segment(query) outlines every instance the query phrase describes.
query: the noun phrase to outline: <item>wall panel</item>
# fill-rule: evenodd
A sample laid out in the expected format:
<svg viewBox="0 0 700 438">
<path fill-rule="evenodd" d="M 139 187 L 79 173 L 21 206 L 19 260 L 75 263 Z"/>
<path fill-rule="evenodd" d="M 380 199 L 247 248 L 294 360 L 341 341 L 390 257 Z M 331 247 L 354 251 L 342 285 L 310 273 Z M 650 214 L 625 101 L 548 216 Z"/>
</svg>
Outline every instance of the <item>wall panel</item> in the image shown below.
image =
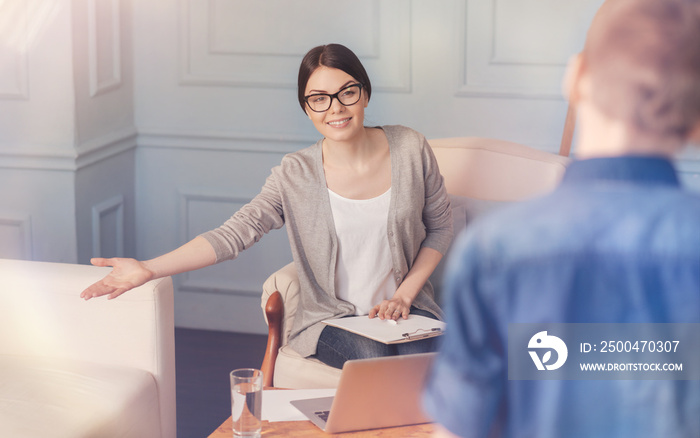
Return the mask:
<svg viewBox="0 0 700 438">
<path fill-rule="evenodd" d="M 70 36 L 71 11 L 69 0 L 42 1 L 30 0 L 0 1 L 0 154 L 4 152 L 13 155 L 25 153 L 53 155 L 71 151 L 73 136 L 73 112 L 65 108 L 64 104 L 72 104 L 72 90 Z"/>
<path fill-rule="evenodd" d="M 231 263 L 224 263 L 201 270 L 183 274 L 181 278 L 180 290 L 195 292 L 214 292 L 232 295 L 260 296 L 262 284 L 267 276 L 291 261 L 291 254 L 284 230 L 273 230 L 251 248 L 245 251 Z M 219 227 L 222 222 L 221 218 L 226 218 L 250 201 L 255 194 L 241 197 L 191 191 L 181 193 L 181 213 L 182 241 L 187 242 L 203 232 Z"/>
<path fill-rule="evenodd" d="M 88 264 L 91 257 L 132 257 L 136 255 L 135 244 L 136 240 L 135 205 L 135 150 L 136 140 L 134 135 L 120 141 L 103 143 L 101 147 L 90 148 L 92 152 L 84 154 L 78 162 L 80 165 L 75 173 L 75 188 L 76 198 L 75 213 L 77 232 L 78 262 Z"/>
<path fill-rule="evenodd" d="M 0 2 L 0 40 L 5 43 L 0 45 L 0 93 L 0 99 L 25 99 L 29 98 L 28 89 L 28 64 L 27 47 L 29 40 L 28 9 L 28 0 L 19 1 Z"/>
<path fill-rule="evenodd" d="M 33 260 L 32 250 L 31 217 L 25 213 L 19 214 L 0 211 L 0 258 L 27 260 Z"/>
<path fill-rule="evenodd" d="M 473 96 L 561 99 L 561 82 L 568 59 L 572 54 L 581 50 L 587 26 L 602 0 L 575 0 L 564 2 L 553 0 L 502 0 L 472 1 L 464 0 L 460 6 L 458 27 L 460 31 L 459 49 L 460 61 L 458 79 L 457 95 L 465 97 Z"/>
<path fill-rule="evenodd" d="M 87 33 L 89 50 L 88 55 L 90 95 L 93 97 L 117 88 L 121 85 L 121 49 L 120 4 L 119 0 L 109 0 L 105 1 L 93 0 L 88 0 L 88 17 Z"/>
<path fill-rule="evenodd" d="M 139 226 L 137 243 L 139 258 L 146 259 L 168 252 L 206 231 L 217 227 L 225 221 L 241 206 L 257 195 L 272 167 L 278 164 L 284 153 L 279 149 L 290 144 L 278 140 L 184 137 L 165 136 L 152 134 L 145 137 L 146 143 L 138 149 L 137 218 Z M 265 333 L 265 326 L 260 307 L 260 296 L 264 280 L 273 272 L 291 261 L 291 254 L 285 230 L 274 230 L 234 261 L 228 261 L 198 271 L 176 275 L 176 318 L 179 326 L 220 330 Z"/>
<path fill-rule="evenodd" d="M 92 207 L 92 235 L 93 243 L 92 257 L 124 257 L 124 197 L 120 195 L 104 201 Z"/>
<path fill-rule="evenodd" d="M 278 87 L 293 88 L 296 84 L 295 72 L 301 59 L 308 49 L 324 42 L 338 42 L 350 46 L 365 60 L 367 69 L 376 72 L 374 78 L 378 89 L 405 91 L 410 90 L 410 2 L 395 0 L 360 0 L 353 3 L 351 8 L 338 8 L 338 3 L 321 0 L 307 0 L 301 8 L 298 3 L 281 0 L 272 0 L 264 2 L 211 0 L 207 1 L 181 0 L 180 38 L 181 84 L 197 85 L 257 87 L 274 88 Z M 327 30 L 331 26 L 334 30 L 330 39 Z"/>
<path fill-rule="evenodd" d="M 30 260 L 65 262 L 77 262 L 74 184 L 72 170 L 14 168 L 6 167 L 0 169 L 0 215 L 1 228 L 0 247 L 5 256 Z"/>
<path fill-rule="evenodd" d="M 88 263 L 91 257 L 135 256 L 135 153 L 137 133 L 134 120 L 132 40 L 132 0 L 72 0 L 73 24 L 73 70 L 75 89 L 75 125 L 76 139 L 74 143 L 76 176 L 75 180 L 78 259 L 80 263 Z"/>
</svg>

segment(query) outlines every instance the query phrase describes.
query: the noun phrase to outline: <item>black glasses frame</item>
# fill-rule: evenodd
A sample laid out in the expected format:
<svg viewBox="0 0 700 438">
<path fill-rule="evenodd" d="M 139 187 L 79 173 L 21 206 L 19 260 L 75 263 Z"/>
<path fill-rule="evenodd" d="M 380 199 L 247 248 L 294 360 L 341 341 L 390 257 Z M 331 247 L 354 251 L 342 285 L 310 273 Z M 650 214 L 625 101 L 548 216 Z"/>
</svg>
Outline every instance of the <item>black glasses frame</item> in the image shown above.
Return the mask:
<svg viewBox="0 0 700 438">
<path fill-rule="evenodd" d="M 311 110 L 318 113 L 328 111 L 332 105 L 334 97 L 340 103 L 344 106 L 351 106 L 357 103 L 360 99 L 362 95 L 362 91 L 363 87 L 362 83 L 356 83 L 347 86 L 341 89 L 335 94 L 319 93 L 309 95 L 304 97 L 304 101 Z M 358 99 L 354 102 L 350 104 L 345 104 L 339 99 L 339 95 L 343 92 L 352 87 L 359 87 Z M 323 110 L 314 110 L 309 101 L 309 99 L 318 96 L 325 96 L 329 98 L 329 103 L 327 108 Z"/>
</svg>

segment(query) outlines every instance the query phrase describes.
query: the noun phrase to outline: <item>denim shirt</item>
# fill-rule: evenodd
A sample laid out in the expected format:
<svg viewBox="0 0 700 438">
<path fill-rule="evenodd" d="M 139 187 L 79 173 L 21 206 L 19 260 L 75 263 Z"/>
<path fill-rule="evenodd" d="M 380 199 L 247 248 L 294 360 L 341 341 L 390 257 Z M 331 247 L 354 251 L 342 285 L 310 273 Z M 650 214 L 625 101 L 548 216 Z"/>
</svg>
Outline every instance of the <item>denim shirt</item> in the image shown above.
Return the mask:
<svg viewBox="0 0 700 438">
<path fill-rule="evenodd" d="M 700 381 L 659 380 L 507 380 L 507 331 L 509 323 L 700 323 L 700 195 L 681 190 L 673 164 L 662 158 L 629 156 L 575 161 L 570 166 L 557 190 L 541 198 L 509 206 L 472 224 L 456 242 L 448 263 L 445 311 L 448 328 L 424 395 L 424 406 L 434 419 L 456 435 L 472 437 L 536 437 L 540 438 L 613 437 L 700 437 Z"/>
</svg>

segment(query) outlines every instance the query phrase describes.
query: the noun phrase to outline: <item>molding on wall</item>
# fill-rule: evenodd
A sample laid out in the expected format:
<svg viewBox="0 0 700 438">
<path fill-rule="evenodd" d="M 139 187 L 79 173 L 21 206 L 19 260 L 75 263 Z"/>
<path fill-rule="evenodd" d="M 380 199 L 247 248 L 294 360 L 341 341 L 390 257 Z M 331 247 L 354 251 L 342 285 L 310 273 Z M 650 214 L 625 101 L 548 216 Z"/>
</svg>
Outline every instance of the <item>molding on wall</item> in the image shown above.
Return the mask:
<svg viewBox="0 0 700 438">
<path fill-rule="evenodd" d="M 201 201 L 232 204 L 230 203 L 246 204 L 252 200 L 253 196 L 229 196 L 190 190 L 180 192 L 180 226 L 181 242 L 187 242 L 197 236 L 189 235 L 190 224 L 189 217 L 190 207 L 190 203 L 194 201 Z M 180 275 L 179 290 L 191 292 L 202 292 L 228 295 L 259 296 L 261 290 L 257 289 L 238 288 L 227 285 L 223 285 L 215 280 L 206 282 L 201 280 L 193 279 L 190 272 L 186 272 Z"/>
<path fill-rule="evenodd" d="M 458 86 L 457 91 L 453 94 L 457 97 L 472 97 L 495 98 L 533 99 L 544 100 L 565 100 L 561 93 L 556 93 L 549 89 L 545 88 L 532 88 L 528 90 L 504 87 L 501 88 L 477 85 L 466 85 L 462 84 Z"/>
<path fill-rule="evenodd" d="M 31 214 L 23 213 L 0 212 L 0 227 L 15 228 L 21 247 L 16 249 L 19 254 L 19 258 L 23 260 L 33 260 L 32 239 Z M 2 254 L 1 256 L 10 256 L 10 254 Z"/>
<path fill-rule="evenodd" d="M 221 285 L 221 283 L 200 281 L 191 279 L 191 276 L 186 274 L 181 274 L 182 277 L 178 283 L 178 291 L 185 292 L 205 293 L 210 294 L 230 296 L 244 296 L 249 297 L 260 296 L 261 292 L 262 282 L 259 288 L 255 289 L 235 288 Z"/>
<path fill-rule="evenodd" d="M 200 151 L 204 150 L 213 151 L 225 151 L 284 154 L 293 152 L 316 143 L 320 138 L 297 134 L 278 134 L 231 132 L 206 132 L 151 130 L 147 129 L 139 132 L 137 143 L 139 147 L 150 148 L 179 149 Z"/>
<path fill-rule="evenodd" d="M 50 150 L 33 147 L 24 147 L 20 150 L 0 150 L 0 168 L 9 169 L 36 170 L 65 171 L 75 171 L 75 152 Z"/>
<path fill-rule="evenodd" d="M 4 44 L 0 48 L 0 59 L 14 58 L 14 64 L 7 65 L 4 61 L 2 67 L 5 72 L 15 72 L 11 75 L 11 80 L 5 83 L 0 83 L 0 100 L 29 100 L 28 77 L 29 73 L 28 64 L 29 29 L 28 16 L 29 4 L 28 0 L 18 2 L 0 2 L 0 16 L 11 17 L 3 23 L 2 35 Z"/>
<path fill-rule="evenodd" d="M 75 160 L 75 170 L 78 170 L 136 148 L 137 144 L 137 132 L 135 127 L 131 126 L 85 142 L 77 146 Z"/>
<path fill-rule="evenodd" d="M 455 14 L 457 22 L 457 36 L 458 40 L 455 46 L 458 52 L 455 58 L 458 63 L 456 71 L 457 82 L 454 97 L 508 98 L 525 99 L 564 100 L 558 82 L 556 87 L 550 86 L 522 86 L 515 84 L 502 83 L 494 82 L 493 78 L 498 76 L 517 77 L 525 72 L 529 76 L 533 76 L 532 68 L 544 71 L 549 75 L 553 74 L 550 69 L 562 70 L 564 65 L 547 62 L 531 62 L 502 59 L 495 52 L 495 26 L 496 15 L 495 10 L 496 0 L 489 0 L 490 5 L 464 0 L 458 2 Z M 470 45 L 470 39 L 475 37 L 474 33 L 480 30 L 479 26 L 470 26 L 470 8 L 474 8 L 475 3 L 485 10 L 490 9 L 490 15 L 487 21 L 488 38 L 483 36 L 479 41 L 488 45 L 488 49 L 481 53 L 476 53 Z M 489 78 L 490 83 L 480 83 L 472 78 L 474 69 L 478 69 L 480 75 Z"/>
<path fill-rule="evenodd" d="M 516 66 L 534 66 L 557 67 L 562 68 L 567 66 L 567 59 L 558 60 L 542 61 L 526 60 L 521 58 L 513 57 L 499 53 L 497 41 L 497 30 L 499 18 L 497 5 L 500 0 L 490 0 L 492 13 L 490 22 L 492 31 L 491 46 L 491 54 L 488 64 L 491 65 Z"/>
<path fill-rule="evenodd" d="M 221 13 L 217 9 L 216 0 L 207 0 L 208 8 L 208 19 L 207 50 L 209 54 L 228 55 L 243 55 L 285 57 L 292 57 L 295 62 L 303 57 L 310 47 L 286 52 L 279 50 L 282 47 L 277 46 L 272 49 L 260 50 L 256 51 L 247 49 L 250 44 L 245 44 L 236 50 L 221 46 L 217 38 L 217 29 L 216 16 Z M 380 0 L 372 0 L 371 8 L 374 12 L 371 22 L 363 33 L 371 35 L 372 44 L 369 51 L 364 51 L 361 55 L 363 59 L 379 59 L 380 55 Z"/>
<path fill-rule="evenodd" d="M 93 0 L 88 0 L 88 50 L 89 82 L 90 96 L 94 97 L 119 88 L 121 85 L 121 63 L 120 32 L 120 9 L 119 0 L 108 0 L 108 2 Z M 99 36 L 98 13 L 98 8 L 105 7 L 105 2 L 110 11 L 109 17 L 110 19 L 111 35 L 110 56 L 106 57 L 111 61 L 111 65 L 106 69 L 112 74 L 102 78 L 100 74 L 101 70 L 98 43 Z"/>
<path fill-rule="evenodd" d="M 211 0 L 207 1 L 179 0 L 179 84 L 184 85 L 230 87 L 295 88 L 298 62 L 308 48 L 294 48 L 284 52 L 267 47 L 253 48 L 245 51 L 225 47 L 217 41 L 214 9 L 217 4 Z M 368 11 L 372 11 L 371 18 L 362 23 L 366 28 L 359 27 L 363 40 L 358 54 L 366 63 L 365 67 L 373 71 L 373 90 L 379 91 L 405 93 L 411 91 L 411 2 L 401 1 L 373 0 L 365 2 Z M 341 35 L 318 35 L 313 40 L 333 40 L 348 44 Z M 230 26 L 238 26 L 234 21 Z M 295 7 L 290 2 L 288 7 Z"/>
<path fill-rule="evenodd" d="M 116 214 L 115 231 L 114 229 L 116 254 L 112 256 L 119 257 L 124 257 L 124 196 L 118 195 L 97 204 L 92 207 L 92 257 L 105 257 L 102 253 L 102 221 L 104 217 L 110 214 Z"/>
<path fill-rule="evenodd" d="M 137 133 L 134 127 L 129 127 L 83 143 L 76 148 L 66 145 L 59 150 L 54 150 L 28 145 L 22 145 L 11 148 L 0 148 L 0 168 L 10 169 L 64 171 L 74 171 L 110 158 L 132 149 L 136 148 Z"/>
</svg>

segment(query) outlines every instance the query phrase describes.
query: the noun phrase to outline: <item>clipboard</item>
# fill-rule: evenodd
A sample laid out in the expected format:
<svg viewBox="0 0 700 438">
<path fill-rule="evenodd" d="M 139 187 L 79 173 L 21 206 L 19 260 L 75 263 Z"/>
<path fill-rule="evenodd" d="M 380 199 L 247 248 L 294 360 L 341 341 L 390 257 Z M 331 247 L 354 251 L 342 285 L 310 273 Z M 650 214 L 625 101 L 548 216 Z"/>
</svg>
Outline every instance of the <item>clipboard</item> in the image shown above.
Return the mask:
<svg viewBox="0 0 700 438">
<path fill-rule="evenodd" d="M 386 320 L 381 320 L 377 318 L 370 319 L 367 315 L 361 316 L 353 316 L 321 321 L 325 324 L 343 329 L 351 332 L 385 344 L 395 344 L 409 342 L 417 340 L 439 336 L 445 333 L 446 326 L 445 322 L 419 315 L 409 315 L 408 319 L 399 318 L 395 324 Z"/>
</svg>

